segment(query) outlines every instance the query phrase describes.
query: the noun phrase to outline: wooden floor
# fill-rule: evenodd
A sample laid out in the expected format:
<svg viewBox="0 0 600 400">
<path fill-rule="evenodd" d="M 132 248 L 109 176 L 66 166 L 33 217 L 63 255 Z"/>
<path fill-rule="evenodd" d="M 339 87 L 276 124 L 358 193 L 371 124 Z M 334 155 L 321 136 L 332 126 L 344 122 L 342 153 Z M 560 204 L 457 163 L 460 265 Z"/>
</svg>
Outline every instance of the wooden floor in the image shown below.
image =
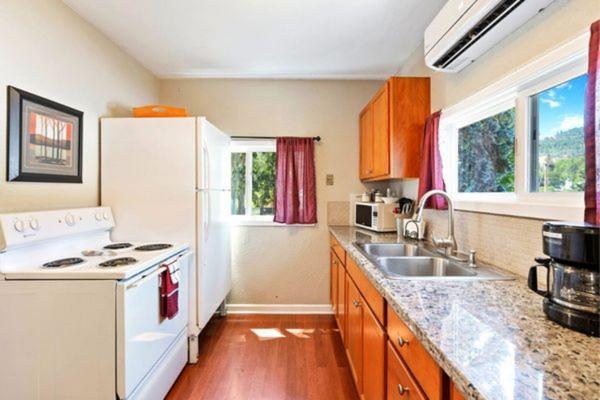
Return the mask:
<svg viewBox="0 0 600 400">
<path fill-rule="evenodd" d="M 186 367 L 167 396 L 168 400 L 203 399 L 211 400 L 264 399 L 290 400 L 313 399 L 333 400 L 338 399 L 358 399 L 358 397 L 345 354 L 342 342 L 332 316 L 326 315 L 230 315 L 224 318 L 214 318 L 204 329 L 199 342 L 199 363 Z"/>
</svg>

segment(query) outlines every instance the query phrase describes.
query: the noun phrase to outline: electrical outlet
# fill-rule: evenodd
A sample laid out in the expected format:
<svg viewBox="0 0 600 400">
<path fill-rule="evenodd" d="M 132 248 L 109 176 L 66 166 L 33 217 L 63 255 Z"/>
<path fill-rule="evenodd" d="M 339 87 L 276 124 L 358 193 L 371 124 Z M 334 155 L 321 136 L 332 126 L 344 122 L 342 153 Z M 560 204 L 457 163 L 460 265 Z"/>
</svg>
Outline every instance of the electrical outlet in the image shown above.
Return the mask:
<svg viewBox="0 0 600 400">
<path fill-rule="evenodd" d="M 326 185 L 331 186 L 335 185 L 334 184 L 334 175 L 332 174 L 327 174 L 326 177 Z"/>
</svg>

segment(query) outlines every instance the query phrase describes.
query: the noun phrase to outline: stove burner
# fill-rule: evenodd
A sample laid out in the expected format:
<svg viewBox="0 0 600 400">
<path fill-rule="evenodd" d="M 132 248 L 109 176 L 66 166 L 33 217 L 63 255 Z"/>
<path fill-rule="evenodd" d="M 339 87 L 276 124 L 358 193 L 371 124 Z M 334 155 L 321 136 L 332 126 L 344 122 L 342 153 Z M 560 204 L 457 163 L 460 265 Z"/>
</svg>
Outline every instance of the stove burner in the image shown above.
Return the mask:
<svg viewBox="0 0 600 400">
<path fill-rule="evenodd" d="M 50 268 L 62 268 L 77 265 L 83 263 L 84 261 L 82 258 L 74 257 L 70 258 L 60 259 L 43 264 L 43 267 Z"/>
<path fill-rule="evenodd" d="M 157 244 L 152 244 L 139 246 L 135 248 L 135 250 L 140 251 L 150 251 L 163 250 L 172 247 L 172 245 L 170 244 L 159 243 Z"/>
<path fill-rule="evenodd" d="M 119 258 L 115 258 L 99 264 L 100 267 L 109 268 L 125 266 L 133 264 L 138 262 L 137 260 L 131 257 L 123 257 Z"/>
<path fill-rule="evenodd" d="M 115 243 L 103 247 L 103 249 L 110 250 L 116 250 L 129 248 L 133 246 L 131 243 Z"/>
</svg>

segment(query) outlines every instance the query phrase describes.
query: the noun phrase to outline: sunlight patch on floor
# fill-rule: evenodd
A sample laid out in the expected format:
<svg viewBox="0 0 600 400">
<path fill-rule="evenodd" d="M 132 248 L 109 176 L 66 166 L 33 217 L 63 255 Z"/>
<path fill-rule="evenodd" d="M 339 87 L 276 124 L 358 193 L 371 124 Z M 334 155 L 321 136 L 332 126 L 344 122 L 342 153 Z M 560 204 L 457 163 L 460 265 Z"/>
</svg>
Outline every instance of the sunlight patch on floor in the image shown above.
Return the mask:
<svg viewBox="0 0 600 400">
<path fill-rule="evenodd" d="M 272 340 L 286 337 L 279 329 L 275 328 L 271 328 L 267 329 L 250 329 L 259 339 L 260 340 Z"/>
<path fill-rule="evenodd" d="M 287 332 L 299 338 L 305 339 L 310 337 L 309 335 L 314 333 L 316 329 L 286 329 Z"/>
</svg>

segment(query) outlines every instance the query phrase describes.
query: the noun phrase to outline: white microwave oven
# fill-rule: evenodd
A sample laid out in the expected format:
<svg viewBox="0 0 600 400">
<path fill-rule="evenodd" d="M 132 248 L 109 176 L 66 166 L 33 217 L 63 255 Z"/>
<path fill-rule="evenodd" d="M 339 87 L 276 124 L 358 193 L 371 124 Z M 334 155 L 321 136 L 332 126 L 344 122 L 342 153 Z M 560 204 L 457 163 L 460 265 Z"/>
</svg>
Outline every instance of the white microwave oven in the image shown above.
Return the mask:
<svg viewBox="0 0 600 400">
<path fill-rule="evenodd" d="M 355 202 L 354 225 L 360 227 L 378 232 L 392 232 L 396 230 L 395 216 L 393 212 L 394 208 L 398 207 L 397 203 L 390 204 L 367 202 Z"/>
</svg>

